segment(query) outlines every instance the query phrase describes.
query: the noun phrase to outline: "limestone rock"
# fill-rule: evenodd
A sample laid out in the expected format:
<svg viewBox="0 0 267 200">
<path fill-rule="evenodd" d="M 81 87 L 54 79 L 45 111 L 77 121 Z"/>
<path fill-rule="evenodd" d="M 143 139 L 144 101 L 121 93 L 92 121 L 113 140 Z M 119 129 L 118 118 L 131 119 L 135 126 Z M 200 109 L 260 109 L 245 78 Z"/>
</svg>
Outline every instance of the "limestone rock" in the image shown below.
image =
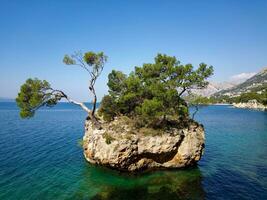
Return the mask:
<svg viewBox="0 0 267 200">
<path fill-rule="evenodd" d="M 120 130 L 114 130 L 108 127 L 99 130 L 94 128 L 93 127 L 90 121 L 86 121 L 85 126 L 85 134 L 83 140 L 84 155 L 87 161 L 91 163 L 102 165 L 124 171 L 133 171 L 160 168 L 181 168 L 193 165 L 198 161 L 199 161 L 204 151 L 204 144 L 205 138 L 203 126 L 196 123 L 190 124 L 187 128 L 177 129 L 155 136 L 135 133 L 135 134 L 129 132 L 129 127 L 126 125 L 120 126 Z"/>
<path fill-rule="evenodd" d="M 267 111 L 267 106 L 264 105 L 258 102 L 256 101 L 258 100 L 251 100 L 246 103 L 234 103 L 233 106 L 239 108 L 255 109 L 256 110 Z"/>
</svg>

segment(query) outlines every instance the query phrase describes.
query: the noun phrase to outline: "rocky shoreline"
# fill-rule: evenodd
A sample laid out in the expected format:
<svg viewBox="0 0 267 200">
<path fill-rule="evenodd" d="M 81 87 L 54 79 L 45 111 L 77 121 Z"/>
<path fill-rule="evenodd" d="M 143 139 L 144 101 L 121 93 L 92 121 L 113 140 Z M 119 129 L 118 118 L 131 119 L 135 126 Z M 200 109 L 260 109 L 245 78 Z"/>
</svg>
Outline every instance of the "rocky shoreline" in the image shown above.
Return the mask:
<svg viewBox="0 0 267 200">
<path fill-rule="evenodd" d="M 263 111 L 267 111 L 267 106 L 264 105 L 260 103 L 255 100 L 251 100 L 245 103 L 233 103 L 233 106 L 237 108 L 251 109 Z"/>
<path fill-rule="evenodd" d="M 135 171 L 164 168 L 182 168 L 196 164 L 200 159 L 204 151 L 205 134 L 203 126 L 195 122 L 190 124 L 188 127 L 180 129 L 173 129 L 160 135 L 146 135 L 138 133 L 133 133 L 129 130 L 129 126 L 126 124 L 120 124 L 116 120 L 106 127 L 101 129 L 97 129 L 93 128 L 91 121 L 87 120 L 85 123 L 85 133 L 83 140 L 84 155 L 87 161 L 91 163 L 105 166 L 123 171 Z M 119 130 L 114 129 L 114 124 L 118 125 Z"/>
</svg>

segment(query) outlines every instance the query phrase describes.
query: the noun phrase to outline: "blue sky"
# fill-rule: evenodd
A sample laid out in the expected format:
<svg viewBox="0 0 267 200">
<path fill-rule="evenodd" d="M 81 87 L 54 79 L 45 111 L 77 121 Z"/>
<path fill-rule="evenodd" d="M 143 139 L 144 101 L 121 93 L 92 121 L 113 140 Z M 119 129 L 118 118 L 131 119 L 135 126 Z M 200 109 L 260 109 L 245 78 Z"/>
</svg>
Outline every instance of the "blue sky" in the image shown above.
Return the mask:
<svg viewBox="0 0 267 200">
<path fill-rule="evenodd" d="M 97 83 L 97 91 L 100 99 L 107 92 L 107 75 L 113 69 L 121 70 L 126 73 L 130 72 L 133 68 L 147 62 L 152 62 L 155 55 L 160 52 L 175 56 L 183 63 L 191 63 L 195 65 L 204 62 L 214 66 L 215 73 L 211 81 L 223 81 L 234 75 L 246 72 L 256 72 L 267 65 L 267 0 L 261 0 L 248 1 L 242 0 L 184 1 L 175 0 L 161 1 L 152 0 L 118 1 L 74 1 L 63 0 L 29 1 L 1 0 L 0 17 L 0 97 L 15 97 L 21 84 L 29 77 L 35 77 L 48 80 L 54 88 L 61 89 L 75 99 L 86 101 L 90 100 L 87 88 L 88 78 L 86 73 L 81 69 L 63 65 L 62 60 L 64 54 L 80 50 L 104 51 L 109 58 L 102 75 Z"/>
</svg>

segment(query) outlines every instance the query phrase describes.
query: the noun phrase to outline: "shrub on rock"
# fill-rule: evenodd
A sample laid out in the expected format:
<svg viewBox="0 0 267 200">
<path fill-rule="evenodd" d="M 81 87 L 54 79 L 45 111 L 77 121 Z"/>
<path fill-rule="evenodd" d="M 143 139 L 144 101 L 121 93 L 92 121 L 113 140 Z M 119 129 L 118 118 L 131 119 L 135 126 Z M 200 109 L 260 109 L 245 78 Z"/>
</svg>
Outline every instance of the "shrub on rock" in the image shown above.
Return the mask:
<svg viewBox="0 0 267 200">
<path fill-rule="evenodd" d="M 111 121 L 117 116 L 125 115 L 137 122 L 136 125 L 143 127 L 158 127 L 161 123 L 165 124 L 169 121 L 174 119 L 178 120 L 188 118 L 188 106 L 183 98 L 186 91 L 190 91 L 192 89 L 198 89 L 205 88 L 208 84 L 207 78 L 213 74 L 213 67 L 202 63 L 195 70 L 191 64 L 182 65 L 175 57 L 168 56 L 164 54 L 158 54 L 155 58 L 155 63 L 144 63 L 142 67 L 135 67 L 135 70 L 128 75 L 128 76 L 119 71 L 114 70 L 109 74 L 108 79 L 109 94 L 103 98 L 99 111 L 99 114 L 103 116 L 104 120 Z"/>
</svg>

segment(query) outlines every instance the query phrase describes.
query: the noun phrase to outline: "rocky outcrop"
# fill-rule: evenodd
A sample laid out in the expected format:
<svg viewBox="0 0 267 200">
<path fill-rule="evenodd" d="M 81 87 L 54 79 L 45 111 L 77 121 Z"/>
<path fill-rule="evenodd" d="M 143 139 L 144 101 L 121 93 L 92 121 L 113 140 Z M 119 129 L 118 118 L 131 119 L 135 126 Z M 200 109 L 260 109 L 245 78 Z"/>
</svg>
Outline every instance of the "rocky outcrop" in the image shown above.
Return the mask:
<svg viewBox="0 0 267 200">
<path fill-rule="evenodd" d="M 267 111 L 267 106 L 264 105 L 258 102 L 256 101 L 258 100 L 251 100 L 245 103 L 234 103 L 233 106 L 239 108 L 254 109 L 256 110 Z"/>
<path fill-rule="evenodd" d="M 196 123 L 191 123 L 185 128 L 174 128 L 162 134 L 156 135 L 148 135 L 130 130 L 128 124 L 117 124 L 116 120 L 109 125 L 101 129 L 94 129 L 90 121 L 86 121 L 85 126 L 85 134 L 83 140 L 84 155 L 87 161 L 91 163 L 102 165 L 125 171 L 133 171 L 160 168 L 181 168 L 192 165 L 199 161 L 204 151 L 204 144 L 205 138 L 203 126 Z M 118 128 L 114 128 L 116 124 Z"/>
</svg>

